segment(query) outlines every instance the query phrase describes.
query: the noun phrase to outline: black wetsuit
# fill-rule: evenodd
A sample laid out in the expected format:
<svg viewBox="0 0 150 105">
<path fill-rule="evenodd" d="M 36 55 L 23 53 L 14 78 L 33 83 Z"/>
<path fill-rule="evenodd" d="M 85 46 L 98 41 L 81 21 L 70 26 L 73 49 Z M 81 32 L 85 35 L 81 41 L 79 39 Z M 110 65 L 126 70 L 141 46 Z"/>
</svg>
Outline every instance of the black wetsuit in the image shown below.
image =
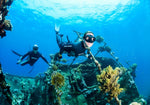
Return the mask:
<svg viewBox="0 0 150 105">
<path fill-rule="evenodd" d="M 75 56 L 76 57 L 81 55 L 85 55 L 85 53 L 86 49 L 85 49 L 83 41 L 75 42 L 74 43 L 69 41 L 70 42 L 63 42 L 61 38 L 60 40 L 61 36 L 58 34 L 56 34 L 56 38 L 58 45 L 60 49 L 60 54 L 64 53 L 62 52 L 67 52 L 68 54 L 68 56 Z"/>
<path fill-rule="evenodd" d="M 35 55 L 34 51 L 29 51 L 27 54 L 23 55 L 24 56 L 20 59 L 23 60 L 26 56 L 30 56 L 27 58 L 27 62 L 25 62 L 22 64 L 20 65 L 30 64 L 31 66 L 41 57 L 48 65 L 48 62 L 38 51 Z"/>
</svg>

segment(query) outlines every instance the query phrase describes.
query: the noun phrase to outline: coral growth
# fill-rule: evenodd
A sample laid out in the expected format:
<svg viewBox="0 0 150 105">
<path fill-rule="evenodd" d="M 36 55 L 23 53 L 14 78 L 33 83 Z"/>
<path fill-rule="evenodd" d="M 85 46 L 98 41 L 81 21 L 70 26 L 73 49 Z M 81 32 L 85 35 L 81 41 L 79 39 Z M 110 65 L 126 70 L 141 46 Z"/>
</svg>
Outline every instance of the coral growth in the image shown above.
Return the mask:
<svg viewBox="0 0 150 105">
<path fill-rule="evenodd" d="M 53 66 L 52 64 L 52 68 L 54 71 L 58 70 L 58 69 L 57 65 L 54 64 Z"/>
<path fill-rule="evenodd" d="M 87 60 L 79 64 L 76 64 L 72 65 L 69 69 L 67 64 L 60 64 L 56 63 L 56 64 L 59 68 L 56 73 L 52 68 L 53 67 L 49 68 L 48 69 L 45 73 L 45 74 L 42 73 L 35 77 L 26 77 L 18 76 L 7 74 L 3 74 L 1 68 L 0 70 L 0 74 L 1 76 L 0 81 L 4 81 L 3 76 L 5 76 L 6 83 L 10 83 L 11 88 L 10 89 L 12 96 L 9 98 L 12 99 L 12 105 L 39 105 L 37 104 L 44 105 L 97 105 L 116 105 L 118 104 L 115 99 L 110 101 L 108 104 L 107 99 L 110 99 L 110 93 L 112 92 L 107 92 L 105 95 L 105 90 L 101 91 L 100 90 L 97 86 L 97 80 L 95 76 L 95 75 L 99 73 L 99 72 L 95 64 L 92 60 Z M 129 69 L 124 68 L 120 66 L 120 70 L 118 69 L 119 73 L 119 80 L 118 82 L 125 90 L 125 92 L 117 96 L 122 100 L 122 105 L 130 105 L 130 103 L 135 102 L 142 104 L 140 105 L 149 105 L 148 102 L 144 104 L 145 102 L 143 97 L 140 97 L 140 95 L 137 88 L 135 83 L 130 73 Z M 0 105 L 8 105 L 11 101 L 8 100 L 8 96 L 5 88 L 7 84 L 6 85 L 0 84 L 0 101 Z M 113 59 L 102 57 L 97 57 L 96 59 L 102 64 L 101 68 L 105 68 L 109 65 L 110 65 L 114 68 L 119 66 Z M 58 74 L 58 70 L 65 79 L 65 83 L 63 87 L 63 85 L 58 86 L 60 82 L 57 82 L 64 80 Z M 102 81 L 100 86 L 103 87 L 105 82 L 106 82 L 104 79 L 99 78 L 99 79 L 104 80 Z M 101 73 L 103 73 L 103 78 L 104 78 L 104 73 L 106 76 L 106 68 L 103 72 L 101 69 Z M 111 77 L 110 81 L 114 81 L 116 80 Z M 115 79 L 116 78 L 118 77 L 112 73 L 108 73 L 114 75 Z M 52 86 L 51 80 L 53 80 L 53 84 Z M 107 78 L 105 79 L 110 78 L 107 74 Z M 150 98 L 146 100 L 149 102 Z M 70 70 L 70 73 L 68 73 L 68 70 Z M 57 86 L 57 90 L 55 87 Z M 4 88 L 2 87 L 1 86 L 4 86 Z M 118 75 L 118 71 L 117 74 Z"/>
<path fill-rule="evenodd" d="M 62 91 L 58 88 L 60 88 L 64 85 L 65 81 L 64 76 L 62 75 L 58 72 L 54 71 L 51 76 L 51 82 L 53 86 L 54 84 L 56 91 L 57 95 L 57 99 L 58 99 L 60 105 L 62 104 L 61 99 Z"/>
<path fill-rule="evenodd" d="M 62 75 L 58 72 L 56 72 L 54 71 L 51 76 L 51 81 L 52 85 L 54 85 L 56 89 L 60 88 L 64 85 L 65 81 L 64 76 Z"/>
<path fill-rule="evenodd" d="M 118 84 L 119 74 L 120 68 L 118 68 L 118 67 L 113 70 L 114 69 L 110 66 L 106 67 L 108 68 L 103 69 L 100 75 L 97 75 L 97 81 L 100 82 L 101 86 L 99 86 L 99 87 L 101 91 L 108 94 L 108 97 L 107 98 L 109 103 L 114 97 L 119 103 L 120 99 L 119 101 L 118 96 L 123 90 L 123 88 L 120 88 L 120 84 Z"/>
<path fill-rule="evenodd" d="M 5 76 L 2 71 L 1 63 L 0 63 L 0 98 L 1 96 L 3 97 L 2 100 L 0 101 L 0 104 L 6 101 L 6 100 L 9 104 L 12 104 L 12 100 L 13 100 L 12 95 L 10 91 L 10 85 L 6 82 L 6 80 L 5 80 Z M 3 96 L 5 96 L 3 97 Z M 5 97 L 5 98 L 4 98 Z M 3 100 L 4 99 L 4 100 Z"/>
<path fill-rule="evenodd" d="M 64 63 L 66 63 L 68 61 L 65 59 L 60 60 Z"/>
<path fill-rule="evenodd" d="M 110 54 L 111 52 L 111 48 L 109 46 L 105 46 L 105 51 L 109 52 Z"/>
<path fill-rule="evenodd" d="M 103 42 L 104 38 L 98 35 L 97 37 L 96 35 L 96 41 L 99 43 Z"/>
</svg>

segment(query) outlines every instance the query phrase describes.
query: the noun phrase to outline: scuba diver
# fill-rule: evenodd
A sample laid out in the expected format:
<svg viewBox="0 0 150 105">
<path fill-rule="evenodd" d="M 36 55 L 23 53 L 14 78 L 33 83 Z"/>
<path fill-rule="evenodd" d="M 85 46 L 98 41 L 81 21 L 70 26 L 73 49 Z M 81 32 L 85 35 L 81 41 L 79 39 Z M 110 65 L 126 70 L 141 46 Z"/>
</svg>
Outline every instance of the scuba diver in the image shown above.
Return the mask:
<svg viewBox="0 0 150 105">
<path fill-rule="evenodd" d="M 59 46 L 60 50 L 60 52 L 56 54 L 59 55 L 56 57 L 60 59 L 62 58 L 62 54 L 65 53 L 67 53 L 68 56 L 75 56 L 75 58 L 79 56 L 86 56 L 86 57 L 91 59 L 91 56 L 87 53 L 89 52 L 85 53 L 85 52 L 87 49 L 88 48 L 92 47 L 93 44 L 95 40 L 94 34 L 90 31 L 85 32 L 83 37 L 82 38 L 78 38 L 78 41 L 73 42 L 69 42 L 71 41 L 69 40 L 67 36 L 67 38 L 68 42 L 66 42 L 62 41 L 63 34 L 60 34 L 59 31 L 59 27 L 58 27 L 55 25 L 56 38 L 58 46 Z"/>
<path fill-rule="evenodd" d="M 38 48 L 39 48 L 38 45 L 35 44 L 33 47 L 33 50 L 32 51 L 30 51 L 24 55 L 23 56 L 12 50 L 13 53 L 19 56 L 20 56 L 20 59 L 18 60 L 17 64 L 21 64 L 23 67 L 24 65 L 29 64 L 30 66 L 33 66 L 34 64 L 41 57 L 48 65 L 51 66 L 51 64 L 38 52 Z M 28 58 L 25 61 L 22 61 L 26 57 Z M 28 56 L 28 57 L 27 56 Z"/>
</svg>

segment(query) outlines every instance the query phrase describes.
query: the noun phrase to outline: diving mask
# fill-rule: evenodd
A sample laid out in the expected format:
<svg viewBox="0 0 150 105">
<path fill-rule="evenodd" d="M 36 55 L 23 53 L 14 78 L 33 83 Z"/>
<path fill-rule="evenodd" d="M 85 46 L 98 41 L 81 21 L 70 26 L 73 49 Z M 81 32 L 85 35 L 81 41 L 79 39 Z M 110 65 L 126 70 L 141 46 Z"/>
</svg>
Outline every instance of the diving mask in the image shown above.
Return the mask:
<svg viewBox="0 0 150 105">
<path fill-rule="evenodd" d="M 90 43 L 92 43 L 97 39 L 93 36 L 91 35 L 87 35 L 84 37 L 85 41 L 86 41 Z"/>
</svg>

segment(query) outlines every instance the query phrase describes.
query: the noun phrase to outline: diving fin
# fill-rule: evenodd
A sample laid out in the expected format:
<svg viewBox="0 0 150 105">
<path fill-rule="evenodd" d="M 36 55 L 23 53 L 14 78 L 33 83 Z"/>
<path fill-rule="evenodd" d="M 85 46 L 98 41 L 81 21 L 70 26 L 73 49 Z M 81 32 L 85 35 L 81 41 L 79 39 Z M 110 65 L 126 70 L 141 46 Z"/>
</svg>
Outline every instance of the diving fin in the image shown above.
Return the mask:
<svg viewBox="0 0 150 105">
<path fill-rule="evenodd" d="M 13 53 L 20 57 L 22 56 L 22 55 L 13 50 L 11 50 Z"/>
</svg>

